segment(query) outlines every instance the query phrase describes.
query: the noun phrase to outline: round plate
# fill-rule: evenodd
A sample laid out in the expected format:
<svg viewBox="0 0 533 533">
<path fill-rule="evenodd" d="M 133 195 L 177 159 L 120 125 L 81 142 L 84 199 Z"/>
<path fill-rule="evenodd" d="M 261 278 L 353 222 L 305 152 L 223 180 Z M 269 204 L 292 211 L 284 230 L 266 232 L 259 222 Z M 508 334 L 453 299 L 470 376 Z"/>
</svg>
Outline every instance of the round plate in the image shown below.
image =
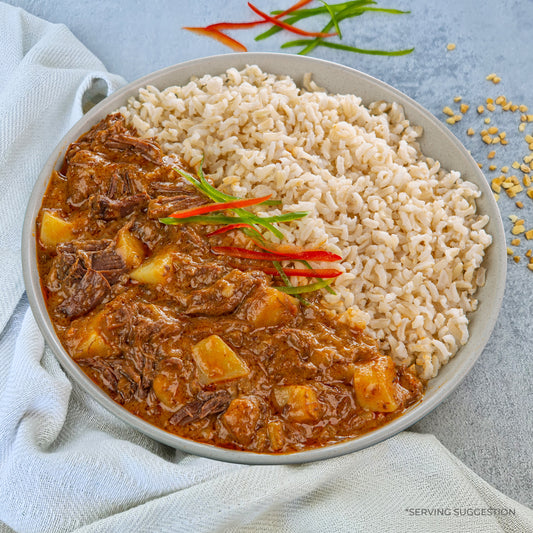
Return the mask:
<svg viewBox="0 0 533 533">
<path fill-rule="evenodd" d="M 505 240 L 499 211 L 487 182 L 476 163 L 465 148 L 447 129 L 443 124 L 417 103 L 399 91 L 376 79 L 348 67 L 322 60 L 294 55 L 270 53 L 241 53 L 208 57 L 172 66 L 148 75 L 126 86 L 101 102 L 85 115 L 65 136 L 50 156 L 35 185 L 26 212 L 23 231 L 22 254 L 24 279 L 29 301 L 37 322 L 47 342 L 70 377 L 103 406 L 128 424 L 158 441 L 186 452 L 224 461 L 252 464 L 279 464 L 298 463 L 325 459 L 356 451 L 377 443 L 409 427 L 435 408 L 454 390 L 470 370 L 481 353 L 494 327 L 503 297 L 506 272 Z M 479 307 L 470 317 L 469 340 L 429 384 L 423 400 L 409 409 L 405 414 L 379 429 L 352 440 L 321 448 L 289 454 L 275 455 L 229 450 L 188 440 L 166 432 L 135 416 L 116 403 L 85 375 L 78 365 L 71 359 L 60 343 L 49 318 L 42 293 L 36 263 L 35 222 L 52 170 L 60 167 L 67 147 L 106 115 L 122 106 L 130 96 L 136 96 L 139 88 L 150 85 L 163 89 L 169 86 L 186 84 L 192 76 L 223 74 L 230 67 L 242 68 L 255 63 L 265 72 L 282 75 L 289 75 L 302 87 L 304 73 L 312 73 L 315 83 L 333 93 L 353 93 L 361 97 L 364 104 L 380 100 L 395 101 L 402 105 L 410 123 L 424 127 L 424 133 L 420 143 L 424 154 L 440 161 L 445 169 L 460 171 L 463 178 L 477 184 L 483 195 L 477 200 L 478 212 L 489 215 L 490 221 L 486 228 L 493 238 L 493 244 L 487 249 L 483 265 L 487 268 L 486 284 L 477 291 Z"/>
</svg>

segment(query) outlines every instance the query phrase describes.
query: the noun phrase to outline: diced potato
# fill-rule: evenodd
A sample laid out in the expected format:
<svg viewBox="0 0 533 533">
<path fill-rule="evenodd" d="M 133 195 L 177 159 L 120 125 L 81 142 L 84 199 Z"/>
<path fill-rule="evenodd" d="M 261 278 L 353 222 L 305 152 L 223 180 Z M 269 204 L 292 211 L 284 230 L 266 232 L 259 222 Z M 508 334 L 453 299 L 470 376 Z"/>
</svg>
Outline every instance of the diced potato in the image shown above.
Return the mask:
<svg viewBox="0 0 533 533">
<path fill-rule="evenodd" d="M 65 220 L 56 214 L 49 211 L 44 211 L 41 222 L 40 233 L 40 240 L 44 247 L 48 249 L 54 249 L 58 244 L 70 241 L 74 239 L 73 224 Z"/>
<path fill-rule="evenodd" d="M 199 380 L 202 385 L 205 385 L 222 381 L 237 379 L 247 376 L 249 374 L 249 370 L 247 366 L 227 344 L 218 335 L 212 335 L 199 342 L 193 347 L 192 354 L 198 369 Z"/>
<path fill-rule="evenodd" d="M 225 427 L 233 436 L 237 440 L 242 444 L 246 445 L 250 442 L 255 434 L 260 415 L 260 410 L 258 406 L 257 401 L 251 398 L 236 398 L 230 404 L 224 415 L 222 415 L 221 420 Z"/>
<path fill-rule="evenodd" d="M 164 283 L 168 278 L 172 270 L 172 252 L 166 251 L 152 257 L 144 262 L 137 268 L 130 273 L 130 278 L 143 283 L 155 285 Z"/>
<path fill-rule="evenodd" d="M 291 320 L 298 313 L 298 302 L 295 298 L 272 287 L 259 287 L 245 303 L 246 315 L 248 320 L 256 327 L 267 327 L 277 325 Z"/>
<path fill-rule="evenodd" d="M 144 248 L 142 242 L 133 234 L 131 232 L 128 227 L 124 227 L 118 232 L 117 237 L 116 251 L 121 257 L 128 268 L 137 268 L 142 262 L 144 258 Z"/>
<path fill-rule="evenodd" d="M 287 386 L 278 387 L 274 389 L 274 402 L 277 408 L 290 420 L 297 422 L 312 422 L 318 420 L 322 415 L 323 410 L 316 393 L 314 389 L 309 386 L 303 385 L 291 385 Z"/>
<path fill-rule="evenodd" d="M 78 359 L 90 357 L 110 357 L 118 352 L 104 337 L 101 330 L 101 325 L 103 317 L 103 313 L 101 312 L 96 315 L 87 319 L 83 318 L 76 321 L 76 325 L 71 327 L 67 333 L 67 338 L 71 338 L 74 346 L 73 355 L 73 359 Z M 76 335 L 69 335 L 70 331 Z M 80 332 L 84 333 L 80 338 Z"/>
<path fill-rule="evenodd" d="M 360 406 L 367 410 L 381 412 L 391 412 L 396 410 L 398 406 L 395 396 L 395 391 L 394 380 L 396 375 L 395 370 L 394 363 L 390 357 L 386 356 L 382 356 L 360 365 L 356 365 L 353 382 L 356 398 Z"/>
<path fill-rule="evenodd" d="M 160 401 L 162 403 L 168 407 L 174 408 L 182 403 L 181 385 L 176 376 L 173 376 L 168 373 L 158 373 L 155 377 L 152 383 L 152 387 L 155 394 Z"/>
<path fill-rule="evenodd" d="M 267 426 L 267 430 L 270 442 L 270 445 L 273 451 L 278 451 L 282 449 L 285 441 L 285 437 L 282 424 L 280 420 L 274 420 L 269 422 Z"/>
</svg>

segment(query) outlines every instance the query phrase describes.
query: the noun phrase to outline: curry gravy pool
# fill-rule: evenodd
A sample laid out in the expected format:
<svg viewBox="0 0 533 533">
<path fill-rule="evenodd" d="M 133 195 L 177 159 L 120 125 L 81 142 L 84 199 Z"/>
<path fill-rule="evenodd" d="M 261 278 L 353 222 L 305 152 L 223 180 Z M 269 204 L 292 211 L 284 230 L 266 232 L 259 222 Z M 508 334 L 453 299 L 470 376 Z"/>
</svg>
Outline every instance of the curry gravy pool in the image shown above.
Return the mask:
<svg viewBox="0 0 533 533">
<path fill-rule="evenodd" d="M 286 453 L 318 447 L 353 438 L 388 422 L 422 397 L 424 386 L 412 366 L 400 365 L 379 350 L 376 342 L 349 313 L 338 314 L 322 306 L 320 293 L 306 294 L 306 303 L 277 289 L 281 281 L 265 273 L 267 263 L 212 254 L 213 246 L 233 244 L 235 237 L 229 234 L 207 236 L 214 228 L 195 224 L 165 225 L 159 219 L 183 208 L 205 205 L 207 200 L 174 169 L 185 165 L 176 157 L 164 156 L 156 142 L 140 138 L 119 113 L 108 116 L 68 148 L 62 171 L 53 173 L 38 219 L 38 261 L 43 291 L 52 322 L 65 349 L 91 379 L 123 407 L 160 428 L 186 438 L 223 447 L 265 453 Z"/>
</svg>

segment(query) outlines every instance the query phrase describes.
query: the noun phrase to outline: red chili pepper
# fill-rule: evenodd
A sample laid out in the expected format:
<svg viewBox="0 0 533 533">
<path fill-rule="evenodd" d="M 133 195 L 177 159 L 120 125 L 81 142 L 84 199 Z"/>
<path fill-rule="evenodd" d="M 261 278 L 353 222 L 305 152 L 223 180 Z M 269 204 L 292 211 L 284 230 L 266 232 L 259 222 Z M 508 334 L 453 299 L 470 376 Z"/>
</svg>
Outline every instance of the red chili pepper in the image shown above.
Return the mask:
<svg viewBox="0 0 533 533">
<path fill-rule="evenodd" d="M 312 0 L 300 0 L 300 1 L 296 3 L 281 13 L 275 16 L 276 20 L 296 10 L 301 8 L 310 3 L 311 3 Z"/>
<path fill-rule="evenodd" d="M 320 250 L 309 250 L 297 251 L 299 250 L 289 251 L 281 249 L 277 249 L 269 248 L 265 246 L 260 242 L 254 239 L 254 241 L 259 248 L 270 253 L 279 255 L 288 256 L 288 255 L 293 256 L 299 255 L 301 259 L 310 260 L 331 262 L 341 260 L 341 256 L 326 251 Z M 300 255 L 304 254 L 308 256 L 313 253 L 313 257 L 304 257 Z M 318 257 L 325 257 L 319 260 Z"/>
<path fill-rule="evenodd" d="M 343 273 L 339 270 L 333 269 L 309 269 L 287 268 L 283 268 L 283 272 L 288 276 L 307 277 L 313 277 L 325 279 L 326 278 L 333 278 L 338 276 Z M 267 274 L 274 276 L 280 276 L 280 273 L 274 268 L 260 268 L 261 271 Z"/>
<path fill-rule="evenodd" d="M 204 27 L 183 27 L 183 29 L 190 31 L 197 34 L 210 37 L 216 40 L 238 52 L 246 52 L 247 48 L 243 44 L 238 41 L 215 29 Z"/>
<path fill-rule="evenodd" d="M 223 30 L 242 29 L 259 25 L 266 23 L 268 21 L 264 20 L 245 22 L 222 22 L 211 24 L 204 28 L 211 30 Z"/>
<path fill-rule="evenodd" d="M 235 224 L 230 224 L 207 234 L 205 235 L 208 237 L 219 234 L 225 233 L 234 229 L 247 228 L 252 230 L 257 231 L 252 225 L 245 223 L 237 223 Z"/>
<path fill-rule="evenodd" d="M 259 204 L 266 201 L 271 198 L 272 194 L 259 198 L 243 199 L 225 202 L 216 203 L 204 205 L 195 208 L 178 211 L 169 215 L 169 217 L 178 219 L 191 217 L 192 216 L 200 215 L 215 211 L 219 211 L 232 208 L 240 208 Z"/>
<path fill-rule="evenodd" d="M 222 22 L 211 24 L 205 27 L 206 29 L 221 30 L 242 29 L 252 27 L 259 25 L 264 24 L 268 22 L 264 17 L 262 20 L 246 22 Z M 274 17 L 275 19 L 279 19 L 288 14 L 310 3 L 313 0 L 301 0 L 290 7 L 286 10 L 279 14 Z"/>
<path fill-rule="evenodd" d="M 296 34 L 305 36 L 316 37 L 329 37 L 337 35 L 337 33 L 310 32 L 296 27 L 286 23 L 261 11 L 255 6 L 248 1 L 248 6 L 257 14 L 263 18 L 267 21 L 273 24 L 289 31 Z"/>
<path fill-rule="evenodd" d="M 211 249 L 213 253 L 218 254 L 241 258 L 272 261 L 289 260 L 304 260 L 313 261 L 334 262 L 343 259 L 338 255 L 330 252 L 319 250 L 315 250 L 295 252 L 262 252 L 239 247 L 223 246 L 216 246 Z"/>
</svg>

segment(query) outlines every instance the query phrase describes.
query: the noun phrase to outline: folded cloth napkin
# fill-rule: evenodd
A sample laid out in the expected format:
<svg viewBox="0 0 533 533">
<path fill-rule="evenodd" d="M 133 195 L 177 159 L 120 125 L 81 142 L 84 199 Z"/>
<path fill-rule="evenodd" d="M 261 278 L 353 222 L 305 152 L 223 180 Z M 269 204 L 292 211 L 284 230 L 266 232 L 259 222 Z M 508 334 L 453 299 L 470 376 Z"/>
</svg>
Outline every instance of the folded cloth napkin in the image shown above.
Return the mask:
<svg viewBox="0 0 533 533">
<path fill-rule="evenodd" d="M 0 200 L 0 282 L 3 289 L 0 298 L 0 483 L 0 531 L 39 532 L 84 531 L 88 532 L 227 531 L 241 532 L 320 531 L 454 532 L 458 531 L 511 532 L 533 531 L 533 512 L 492 488 L 453 456 L 433 436 L 404 433 L 370 449 L 331 460 L 296 466 L 247 466 L 222 463 L 183 454 L 151 440 L 115 418 L 69 381 L 43 340 L 22 292 L 19 243 L 24 209 L 33 183 L 50 151 L 70 125 L 82 115 L 82 103 L 96 80 L 103 80 L 107 93 L 119 86 L 123 80 L 106 72 L 102 64 L 74 38 L 64 26 L 50 24 L 15 8 L 0 3 L 0 129 L 0 184 L 4 193 Z"/>
</svg>

